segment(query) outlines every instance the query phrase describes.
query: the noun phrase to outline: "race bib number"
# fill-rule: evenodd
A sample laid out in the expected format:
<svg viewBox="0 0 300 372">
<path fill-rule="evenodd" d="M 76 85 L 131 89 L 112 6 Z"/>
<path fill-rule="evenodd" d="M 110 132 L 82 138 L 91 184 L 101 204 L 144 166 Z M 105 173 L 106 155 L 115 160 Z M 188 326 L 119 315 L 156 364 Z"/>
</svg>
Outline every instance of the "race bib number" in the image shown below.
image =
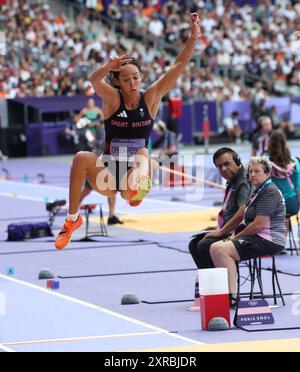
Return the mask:
<svg viewBox="0 0 300 372">
<path fill-rule="evenodd" d="M 110 153 L 116 160 L 123 161 L 134 161 L 134 158 L 138 150 L 142 148 L 145 148 L 146 144 L 146 143 L 145 139 L 113 139 L 110 145 Z"/>
</svg>

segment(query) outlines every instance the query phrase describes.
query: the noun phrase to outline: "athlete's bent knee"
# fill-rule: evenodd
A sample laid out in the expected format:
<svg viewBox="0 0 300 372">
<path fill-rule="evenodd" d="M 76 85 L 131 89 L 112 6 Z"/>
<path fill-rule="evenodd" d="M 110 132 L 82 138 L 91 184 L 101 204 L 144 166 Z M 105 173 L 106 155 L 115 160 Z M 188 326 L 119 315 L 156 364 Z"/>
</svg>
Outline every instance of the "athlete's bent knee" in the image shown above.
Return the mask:
<svg viewBox="0 0 300 372">
<path fill-rule="evenodd" d="M 75 154 L 77 155 L 75 155 L 73 160 L 73 164 L 81 164 L 86 161 L 87 157 L 87 154 L 89 153 L 82 151 L 79 152 Z"/>
</svg>

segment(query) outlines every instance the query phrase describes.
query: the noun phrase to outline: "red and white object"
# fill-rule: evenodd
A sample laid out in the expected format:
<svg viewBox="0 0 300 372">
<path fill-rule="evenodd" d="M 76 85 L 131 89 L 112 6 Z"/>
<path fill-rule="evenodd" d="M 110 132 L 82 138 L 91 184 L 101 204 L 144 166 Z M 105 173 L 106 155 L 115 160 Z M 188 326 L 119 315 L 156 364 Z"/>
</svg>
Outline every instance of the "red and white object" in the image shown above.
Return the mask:
<svg viewBox="0 0 300 372">
<path fill-rule="evenodd" d="M 208 330 L 208 326 L 210 322 L 213 318 L 222 318 L 226 319 L 229 325 L 231 324 L 230 317 L 229 289 L 228 282 L 228 270 L 224 268 L 218 268 L 216 269 L 208 269 L 198 270 L 199 284 L 200 299 L 201 315 L 201 322 L 203 330 Z"/>
<path fill-rule="evenodd" d="M 173 118 L 179 119 L 182 117 L 183 113 L 183 102 L 181 97 L 174 97 L 169 99 L 169 108 L 170 116 Z"/>
</svg>

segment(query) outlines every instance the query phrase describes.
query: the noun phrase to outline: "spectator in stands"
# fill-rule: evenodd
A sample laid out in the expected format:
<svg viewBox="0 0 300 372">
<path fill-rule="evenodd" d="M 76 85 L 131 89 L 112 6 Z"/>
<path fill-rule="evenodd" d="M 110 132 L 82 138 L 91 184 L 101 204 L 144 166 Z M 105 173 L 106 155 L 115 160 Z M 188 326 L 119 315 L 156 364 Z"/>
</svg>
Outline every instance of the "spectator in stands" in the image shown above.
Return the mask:
<svg viewBox="0 0 300 372">
<path fill-rule="evenodd" d="M 292 139 L 294 138 L 296 134 L 296 130 L 295 126 L 291 123 L 287 117 L 283 117 L 285 118 L 282 118 L 280 125 L 281 130 L 284 132 L 288 139 Z"/>
<path fill-rule="evenodd" d="M 135 12 L 135 24 L 134 28 L 138 36 L 142 37 L 142 41 L 149 53 L 149 45 L 147 45 L 147 29 L 149 21 L 148 17 L 144 14 L 144 10 L 142 2 L 141 4 L 139 1 L 134 10 Z M 152 61 L 149 62 L 153 62 L 153 59 Z"/>
<path fill-rule="evenodd" d="M 99 13 L 103 12 L 104 8 L 104 6 L 102 0 L 86 0 L 86 7 L 88 11 L 88 17 L 90 21 L 95 21 L 93 20 L 97 19 L 97 13 Z"/>
<path fill-rule="evenodd" d="M 0 81 L 0 99 L 3 99 L 7 97 L 7 92 L 5 90 L 5 86 L 3 81 Z"/>
<path fill-rule="evenodd" d="M 282 120 L 279 115 L 278 115 L 276 106 L 273 105 L 268 112 L 268 116 L 270 116 L 272 123 L 273 128 L 276 129 L 280 128 Z"/>
<path fill-rule="evenodd" d="M 273 129 L 271 118 L 268 116 L 263 116 L 258 119 L 258 125 L 257 129 L 258 129 L 257 133 L 253 136 L 252 143 L 252 155 L 253 157 L 266 155 L 268 154 L 270 139 Z"/>
<path fill-rule="evenodd" d="M 253 158 L 250 163 L 249 170 L 249 174 L 251 183 L 256 189 L 253 195 L 248 202 L 243 218 L 244 222 L 244 226 L 237 234 L 233 234 L 227 242 L 220 241 L 213 244 L 210 249 L 210 255 L 213 263 L 213 267 L 222 268 L 227 268 L 229 275 L 229 288 L 231 296 L 231 306 L 237 306 L 237 283 L 236 262 L 243 261 L 263 256 L 275 255 L 283 251 L 286 243 L 286 229 L 285 224 L 286 210 L 284 200 L 281 193 L 271 179 L 271 165 L 267 158 Z"/>
<path fill-rule="evenodd" d="M 233 75 L 235 69 L 241 69 L 244 64 L 251 74 L 257 75 L 256 79 L 264 82 L 265 90 L 257 86 L 253 91 L 255 105 L 259 107 L 261 99 L 265 98 L 272 89 L 277 89 L 274 81 L 280 82 L 280 89 L 287 89 L 286 82 L 298 86 L 300 81 L 299 66 L 299 56 L 294 54 L 291 45 L 293 31 L 299 29 L 298 22 L 300 11 L 298 4 L 294 3 L 292 7 L 288 1 L 280 5 L 267 2 L 262 7 L 259 3 L 251 7 L 247 5 L 237 6 L 231 2 L 220 2 L 204 1 L 201 5 L 202 16 L 204 20 L 204 33 L 199 48 L 201 55 L 200 65 L 205 73 L 220 73 L 219 81 L 226 85 L 224 77 Z M 71 57 L 65 48 L 75 47 L 76 62 L 81 52 L 85 55 L 85 61 L 90 67 L 92 58 L 85 50 L 88 46 L 85 41 L 90 40 L 91 34 L 85 32 L 90 24 L 85 11 L 75 19 L 76 28 L 72 28 L 71 23 L 64 14 L 54 17 L 48 4 L 26 4 L 20 2 L 18 7 L 8 7 L 7 3 L 1 6 L 1 20 L 6 30 L 8 51 L 5 62 L 0 64 L 4 72 L 10 71 L 9 76 L 15 76 L 15 89 L 8 89 L 10 97 L 32 95 L 35 91 L 32 76 L 51 58 L 55 59 L 59 50 L 63 47 L 64 63 L 69 64 Z M 158 44 L 167 41 L 164 49 L 172 54 L 172 45 L 180 48 L 186 41 L 188 18 L 187 3 L 170 0 L 163 7 L 161 1 L 148 0 L 145 4 L 138 2 L 139 12 L 135 8 L 129 22 L 134 23 L 145 45 L 147 33 L 141 31 L 152 29 Z M 105 13 L 120 24 L 129 2 L 91 0 L 82 0 L 81 4 L 87 5 L 98 12 L 105 6 Z M 57 60 L 53 69 L 60 77 L 56 83 L 59 86 L 55 88 L 45 83 L 43 91 L 38 95 L 57 94 L 76 94 L 76 85 L 70 89 L 63 78 L 65 71 Z M 18 88 L 21 81 L 19 70 L 20 62 L 30 54 L 34 56 L 30 78 L 25 81 L 25 89 Z M 215 86 L 203 88 L 200 86 L 190 92 L 194 96 L 214 100 L 220 88 Z M 232 92 L 236 87 L 237 83 L 231 82 L 226 87 L 225 97 L 233 97 Z M 234 96 L 244 100 L 249 94 L 249 88 L 240 92 L 234 92 Z M 96 59 L 96 63 L 102 63 L 109 57 L 103 55 L 103 45 L 98 51 L 103 60 Z M 107 37 L 107 50 L 114 49 L 114 40 Z M 14 62 L 10 52 L 12 48 L 16 51 L 18 60 Z M 190 9 L 198 9 L 197 1 L 189 2 Z M 156 73 L 152 63 L 154 82 L 161 72 Z M 75 69 L 68 78 L 74 82 Z M 196 73 L 192 72 L 192 83 L 197 79 Z M 268 14 L 268 22 L 264 22 L 266 18 L 261 14 Z M 86 77 L 90 71 L 84 71 L 82 76 Z M 167 65 L 161 71 L 166 73 Z M 143 54 L 142 46 L 139 53 Z M 10 79 L 6 77 L 5 84 Z M 106 27 L 102 23 L 100 28 Z M 129 23 L 126 19 L 125 26 Z M 150 24 L 155 19 L 155 23 Z M 172 59 L 172 55 L 167 56 Z"/>
<path fill-rule="evenodd" d="M 155 47 L 159 47 L 160 43 L 162 39 L 164 29 L 164 25 L 163 24 L 157 15 L 153 14 L 151 17 L 151 19 L 148 25 L 148 31 L 154 39 L 154 41 Z"/>
<path fill-rule="evenodd" d="M 157 141 L 153 143 L 152 147 L 155 151 L 155 149 L 160 149 L 160 156 L 166 155 L 170 157 L 171 157 L 178 154 L 178 147 L 176 135 L 175 133 L 167 129 L 166 123 L 161 120 L 157 122 L 154 125 L 153 129 L 157 137 Z"/>
<path fill-rule="evenodd" d="M 75 119 L 77 129 L 85 136 L 85 141 L 88 146 L 89 147 L 85 150 L 94 151 L 97 153 L 102 152 L 105 140 L 104 135 L 104 118 L 103 111 L 95 105 L 95 100 L 92 98 L 90 98 L 87 103 L 87 107 L 81 110 L 81 112 L 77 115 Z"/>
<path fill-rule="evenodd" d="M 214 155 L 213 161 L 220 173 L 227 181 L 227 186 L 222 209 L 219 215 L 218 226 L 215 230 L 208 233 L 202 233 L 196 236 L 189 244 L 189 249 L 198 269 L 213 268 L 214 266 L 210 252 L 212 244 L 227 238 L 237 229 L 242 222 L 247 202 L 251 192 L 246 170 L 245 170 L 237 153 L 229 148 L 220 148 Z"/>
<path fill-rule="evenodd" d="M 254 107 L 257 108 L 261 107 L 265 102 L 268 96 L 268 95 L 264 88 L 262 82 L 258 81 L 259 82 L 256 82 L 254 87 L 252 91 L 252 95 L 253 99 Z"/>
<path fill-rule="evenodd" d="M 158 11 L 160 7 L 160 1 L 147 0 L 145 5 L 144 8 L 144 12 L 145 16 L 146 16 L 150 19 L 152 15 Z"/>
<path fill-rule="evenodd" d="M 241 143 L 241 138 L 242 132 L 238 119 L 239 114 L 236 111 L 231 113 L 230 117 L 225 117 L 223 123 L 226 135 L 229 142 L 233 142 L 235 139 L 238 145 Z"/>
<path fill-rule="evenodd" d="M 114 21 L 120 22 L 122 18 L 122 13 L 117 0 L 113 0 L 109 2 L 107 13 L 110 18 Z"/>
<path fill-rule="evenodd" d="M 295 64 L 289 76 L 288 77 L 288 81 L 290 85 L 300 86 L 300 68 L 299 64 Z"/>
<path fill-rule="evenodd" d="M 269 154 L 272 167 L 272 180 L 281 191 L 284 197 L 286 204 L 287 215 L 291 216 L 299 214 L 300 202 L 300 164 L 297 158 L 292 157 L 287 143 L 285 134 L 280 130 L 275 130 L 271 137 L 269 147 Z"/>
</svg>

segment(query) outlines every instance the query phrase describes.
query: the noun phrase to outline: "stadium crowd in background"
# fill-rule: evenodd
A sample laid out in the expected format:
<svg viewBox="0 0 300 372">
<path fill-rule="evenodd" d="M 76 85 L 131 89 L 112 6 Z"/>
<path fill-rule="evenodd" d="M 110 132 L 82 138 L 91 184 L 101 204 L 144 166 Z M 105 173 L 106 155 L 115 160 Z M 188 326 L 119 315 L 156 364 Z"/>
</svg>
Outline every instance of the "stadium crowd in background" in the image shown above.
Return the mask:
<svg viewBox="0 0 300 372">
<path fill-rule="evenodd" d="M 227 99 L 236 100 L 251 99 L 255 102 L 268 96 L 268 87 L 272 86 L 271 82 L 282 81 L 293 84 L 300 84 L 300 58 L 291 52 L 290 44 L 293 31 L 299 29 L 300 2 L 280 1 L 273 5 L 270 0 L 261 1 L 254 9 L 248 5 L 238 6 L 232 1 L 213 0 L 209 1 L 147 1 L 145 5 L 139 1 L 110 2 L 106 9 L 101 1 L 91 1 L 77 0 L 82 6 L 82 10 L 74 20 L 69 20 L 64 13 L 54 16 L 48 3 L 28 5 L 24 0 L 1 0 L 1 9 L 0 24 L 5 31 L 8 50 L 7 56 L 1 56 L 0 93 L 2 97 L 11 98 L 18 96 L 46 96 L 57 95 L 92 94 L 92 89 L 87 79 L 88 74 L 112 55 L 122 54 L 126 48 L 122 45 L 119 34 L 116 41 L 108 31 L 99 33 L 90 18 L 91 11 L 98 12 L 113 20 L 122 21 L 124 36 L 129 35 L 130 29 L 141 35 L 146 48 L 134 45 L 129 51 L 138 61 L 143 55 L 144 65 L 144 81 L 147 86 L 167 69 L 173 56 L 165 51 L 163 42 L 178 47 L 185 41 L 188 35 L 189 15 L 191 11 L 198 11 L 202 18 L 203 36 L 198 46 L 201 69 L 193 62 L 178 82 L 178 90 L 185 100 L 192 96 L 202 99 L 222 101 Z M 241 78 L 230 80 L 229 71 L 232 66 L 236 72 L 248 71 L 269 82 L 265 87 L 246 87 Z"/>
</svg>

